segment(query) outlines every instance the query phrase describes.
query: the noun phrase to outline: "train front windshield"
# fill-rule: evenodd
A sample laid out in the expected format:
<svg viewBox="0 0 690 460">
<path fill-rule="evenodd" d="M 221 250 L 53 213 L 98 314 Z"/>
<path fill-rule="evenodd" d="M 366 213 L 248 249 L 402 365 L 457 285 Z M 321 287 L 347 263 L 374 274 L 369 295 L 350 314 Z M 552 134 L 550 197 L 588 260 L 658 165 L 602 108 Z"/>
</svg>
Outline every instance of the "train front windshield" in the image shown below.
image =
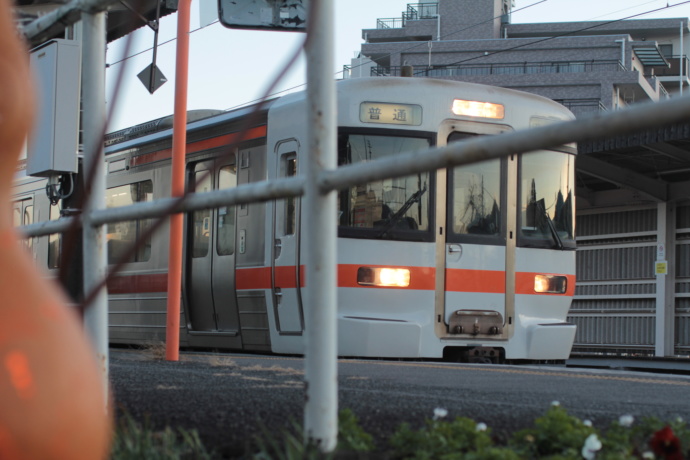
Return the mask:
<svg viewBox="0 0 690 460">
<path fill-rule="evenodd" d="M 519 245 L 527 247 L 542 247 L 562 249 L 575 249 L 574 208 L 574 169 L 575 159 L 574 155 L 553 151 L 522 154 L 520 165 L 520 231 Z"/>
<path fill-rule="evenodd" d="M 339 236 L 350 237 L 426 241 L 432 238 L 430 230 L 430 205 L 433 187 L 430 174 L 426 172 L 404 177 L 377 181 L 352 187 L 339 193 Z M 338 138 L 338 164 L 343 165 L 371 161 L 391 156 L 428 149 L 431 144 L 431 138 L 341 132 Z"/>
</svg>

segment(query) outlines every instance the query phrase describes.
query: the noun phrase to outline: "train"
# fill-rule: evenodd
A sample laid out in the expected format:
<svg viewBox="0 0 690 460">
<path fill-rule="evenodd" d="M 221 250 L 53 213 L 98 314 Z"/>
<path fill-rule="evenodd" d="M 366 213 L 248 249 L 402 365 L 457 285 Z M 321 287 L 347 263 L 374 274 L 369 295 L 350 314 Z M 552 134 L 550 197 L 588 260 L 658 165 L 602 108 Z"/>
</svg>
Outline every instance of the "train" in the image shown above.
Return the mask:
<svg viewBox="0 0 690 460">
<path fill-rule="evenodd" d="M 338 355 L 348 357 L 449 359 L 486 362 L 563 361 L 570 355 L 577 327 L 566 319 L 575 289 L 575 145 L 565 145 L 550 149 L 518 154 L 468 165 L 366 183 L 338 191 L 337 284 Z M 311 243 L 304 240 L 301 197 L 190 212 L 185 215 L 180 346 L 297 355 L 305 351 L 304 248 Z M 346 79 L 337 83 L 338 165 L 372 161 L 409 152 L 421 152 L 472 137 L 496 135 L 574 119 L 567 109 L 554 101 L 524 92 L 457 81 L 394 77 Z M 304 91 L 269 100 L 261 106 L 227 111 L 189 111 L 187 128 L 186 179 L 190 192 L 212 191 L 303 174 L 307 144 L 307 103 Z M 108 263 L 119 261 L 135 241 L 138 249 L 129 255 L 123 270 L 108 284 L 109 338 L 111 344 L 146 345 L 165 341 L 169 236 L 167 222 L 154 235 L 143 238 L 153 219 L 107 224 Z M 172 116 L 107 134 L 105 141 L 106 207 L 124 206 L 170 196 Z M 15 225 L 24 225 L 69 214 L 69 184 L 78 178 L 60 177 L 65 193 L 46 193 L 46 179 L 23 175 L 18 171 L 14 187 Z M 58 234 L 26 241 L 35 261 L 54 275 L 64 259 L 64 237 Z"/>
</svg>

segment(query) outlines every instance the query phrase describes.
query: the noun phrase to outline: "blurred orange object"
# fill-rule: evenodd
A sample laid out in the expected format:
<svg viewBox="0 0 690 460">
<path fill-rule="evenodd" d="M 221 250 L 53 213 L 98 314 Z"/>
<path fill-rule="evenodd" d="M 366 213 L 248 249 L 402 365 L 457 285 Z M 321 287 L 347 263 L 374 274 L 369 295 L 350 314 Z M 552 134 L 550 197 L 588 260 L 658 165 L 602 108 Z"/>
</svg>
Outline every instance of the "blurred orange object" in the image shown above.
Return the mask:
<svg viewBox="0 0 690 460">
<path fill-rule="evenodd" d="M 107 414 L 102 382 L 102 373 L 91 350 L 91 346 L 75 313 L 67 309 L 64 294 L 36 268 L 25 249 L 19 245 L 17 236 L 12 226 L 11 187 L 18 157 L 33 118 L 33 99 L 28 66 L 28 55 L 19 40 L 12 20 L 10 0 L 0 0 L 0 459 L 86 459 L 90 460 L 108 458 L 111 433 L 111 419 Z"/>
</svg>

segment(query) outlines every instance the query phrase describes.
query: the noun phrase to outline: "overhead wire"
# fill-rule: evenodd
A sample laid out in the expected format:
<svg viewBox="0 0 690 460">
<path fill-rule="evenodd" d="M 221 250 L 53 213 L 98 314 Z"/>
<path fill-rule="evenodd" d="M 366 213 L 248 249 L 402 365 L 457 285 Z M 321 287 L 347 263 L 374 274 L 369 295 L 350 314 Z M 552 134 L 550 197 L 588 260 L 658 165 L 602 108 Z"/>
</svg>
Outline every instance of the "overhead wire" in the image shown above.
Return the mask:
<svg viewBox="0 0 690 460">
<path fill-rule="evenodd" d="M 545 37 L 541 39 L 492 52 L 487 52 L 481 55 L 454 62 L 454 63 L 438 66 L 435 68 L 445 68 L 457 65 L 474 60 L 488 57 L 522 48 L 547 41 L 577 34 L 585 31 L 612 24 L 637 17 L 653 13 L 659 11 L 690 3 L 690 0 L 686 0 L 684 1 L 673 5 L 669 5 L 629 16 L 609 21 L 599 22 L 590 26 L 548 37 Z"/>
<path fill-rule="evenodd" d="M 690 0 L 686 0 L 679 3 L 665 6 L 610 21 L 599 22 L 594 25 L 537 40 L 531 42 L 465 59 L 449 64 L 441 65 L 435 67 L 441 69 L 457 65 L 474 60 L 488 57 L 526 47 L 532 45 L 563 37 L 581 33 L 582 32 L 618 22 L 653 13 L 659 11 L 690 3 Z M 496 16 L 486 20 L 454 31 L 439 38 L 446 39 L 454 35 L 494 20 L 502 16 Z M 150 51 L 154 48 L 150 47 L 146 49 L 121 59 L 112 63 L 106 64 L 107 68 Z M 298 89 L 304 87 L 307 83 L 304 83 L 270 94 L 269 97 L 275 97 Z M 388 54 L 382 57 L 389 57 L 395 54 L 403 53 L 410 50 L 424 45 L 428 42 L 425 41 L 403 49 Z M 228 108 L 227 111 L 247 106 L 262 100 L 258 98 Z M 549 0 L 540 0 L 540 1 L 512 11 L 511 14 L 519 12 L 546 2 Z M 190 31 L 191 34 L 210 26 L 218 22 L 217 20 L 205 25 L 197 28 Z M 623 11 L 654 2 L 652 1 L 616 11 L 616 12 Z M 176 37 L 161 43 L 157 46 L 162 46 L 176 40 Z M 335 73 L 336 76 L 343 73 L 343 70 Z M 361 64 L 350 68 L 355 69 L 363 65 Z M 614 12 L 606 14 L 614 14 Z M 598 17 L 607 16 L 603 15 Z"/>
</svg>

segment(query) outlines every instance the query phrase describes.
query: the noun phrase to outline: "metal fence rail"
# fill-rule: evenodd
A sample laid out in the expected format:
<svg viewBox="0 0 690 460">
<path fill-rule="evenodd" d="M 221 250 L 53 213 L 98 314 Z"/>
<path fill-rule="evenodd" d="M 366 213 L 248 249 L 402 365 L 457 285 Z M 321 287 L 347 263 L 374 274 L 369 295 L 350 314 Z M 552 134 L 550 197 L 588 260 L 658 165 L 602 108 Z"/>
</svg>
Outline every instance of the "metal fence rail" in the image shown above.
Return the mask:
<svg viewBox="0 0 690 460">
<path fill-rule="evenodd" d="M 482 76 L 491 75 L 518 75 L 566 73 L 613 72 L 626 70 L 618 60 L 593 60 L 591 61 L 563 61 L 541 62 L 501 63 L 486 64 L 442 65 L 414 69 L 414 76 L 420 77 Z M 378 66 L 371 69 L 371 76 L 401 76 L 402 66 L 392 66 L 386 67 Z"/>
</svg>

